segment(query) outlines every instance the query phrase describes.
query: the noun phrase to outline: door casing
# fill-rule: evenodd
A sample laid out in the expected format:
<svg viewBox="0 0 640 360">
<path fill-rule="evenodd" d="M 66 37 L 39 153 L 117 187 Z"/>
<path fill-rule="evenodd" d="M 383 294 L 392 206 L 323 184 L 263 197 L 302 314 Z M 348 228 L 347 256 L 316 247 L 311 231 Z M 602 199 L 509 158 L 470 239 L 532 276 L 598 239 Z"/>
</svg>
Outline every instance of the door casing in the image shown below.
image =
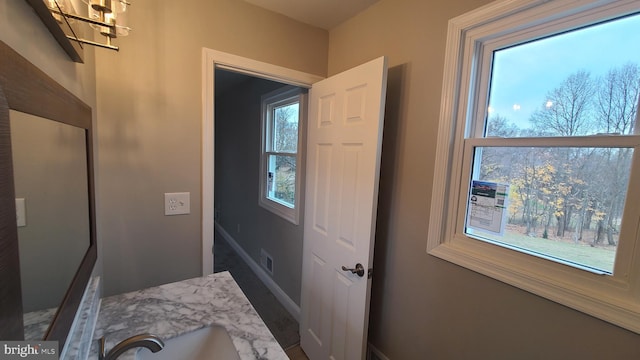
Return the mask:
<svg viewBox="0 0 640 360">
<path fill-rule="evenodd" d="M 215 69 L 222 69 L 305 88 L 310 88 L 312 84 L 323 79 L 323 77 L 243 57 L 206 48 L 202 50 L 202 152 L 201 156 L 202 162 L 201 187 L 202 205 L 202 277 L 213 273 L 213 264 L 214 214 L 214 191 L 215 149 L 214 145 L 215 117 Z"/>
</svg>

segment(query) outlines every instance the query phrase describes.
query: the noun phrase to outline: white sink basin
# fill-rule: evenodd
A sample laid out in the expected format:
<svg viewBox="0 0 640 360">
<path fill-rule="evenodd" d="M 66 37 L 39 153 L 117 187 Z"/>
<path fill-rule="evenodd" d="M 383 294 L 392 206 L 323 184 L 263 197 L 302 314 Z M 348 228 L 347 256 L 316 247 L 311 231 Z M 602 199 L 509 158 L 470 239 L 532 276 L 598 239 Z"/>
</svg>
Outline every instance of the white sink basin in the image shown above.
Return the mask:
<svg viewBox="0 0 640 360">
<path fill-rule="evenodd" d="M 206 359 L 227 360 L 241 360 L 226 329 L 220 326 L 209 326 L 165 341 L 165 346 L 161 351 L 154 353 L 145 348 L 140 349 L 136 354 L 136 360 L 202 360 Z"/>
</svg>

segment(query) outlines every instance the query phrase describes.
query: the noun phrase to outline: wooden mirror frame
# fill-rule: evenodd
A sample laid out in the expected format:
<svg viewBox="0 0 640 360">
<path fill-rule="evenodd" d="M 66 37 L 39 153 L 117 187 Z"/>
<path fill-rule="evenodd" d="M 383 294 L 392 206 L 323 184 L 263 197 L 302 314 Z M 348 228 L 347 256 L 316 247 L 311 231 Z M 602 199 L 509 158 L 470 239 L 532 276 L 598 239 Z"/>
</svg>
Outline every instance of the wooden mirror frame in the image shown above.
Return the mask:
<svg viewBox="0 0 640 360">
<path fill-rule="evenodd" d="M 89 246 L 43 340 L 59 341 L 59 349 L 62 351 L 97 258 L 97 248 L 95 230 L 95 197 L 92 134 L 92 115 L 91 108 L 3 42 L 0 40 L 0 280 L 0 340 L 24 340 L 21 287 L 12 160 L 9 121 L 9 110 L 15 110 L 81 128 L 85 129 L 87 156 L 90 234 Z"/>
</svg>

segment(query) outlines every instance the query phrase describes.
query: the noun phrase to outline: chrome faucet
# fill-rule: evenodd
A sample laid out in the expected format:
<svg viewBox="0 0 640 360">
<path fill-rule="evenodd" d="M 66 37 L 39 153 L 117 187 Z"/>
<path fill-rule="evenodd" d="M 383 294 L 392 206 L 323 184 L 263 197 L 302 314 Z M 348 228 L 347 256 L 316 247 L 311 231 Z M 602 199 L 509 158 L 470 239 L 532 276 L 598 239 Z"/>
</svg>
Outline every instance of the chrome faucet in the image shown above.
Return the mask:
<svg viewBox="0 0 640 360">
<path fill-rule="evenodd" d="M 105 353 L 105 337 L 100 338 L 100 347 L 99 360 L 115 360 L 123 353 L 133 348 L 140 347 L 144 347 L 155 353 L 163 349 L 165 343 L 159 337 L 149 334 L 141 334 L 133 336 L 122 341 L 116 345 L 107 353 Z"/>
</svg>

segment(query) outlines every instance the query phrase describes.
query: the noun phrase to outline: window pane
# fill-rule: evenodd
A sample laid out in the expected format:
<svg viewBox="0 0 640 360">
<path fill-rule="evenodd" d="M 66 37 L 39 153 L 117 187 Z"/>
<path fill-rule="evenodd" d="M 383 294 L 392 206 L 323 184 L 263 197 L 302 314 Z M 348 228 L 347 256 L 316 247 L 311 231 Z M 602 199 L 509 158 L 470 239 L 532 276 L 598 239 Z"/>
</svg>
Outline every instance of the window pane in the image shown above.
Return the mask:
<svg viewBox="0 0 640 360">
<path fill-rule="evenodd" d="M 612 148 L 538 147 L 534 148 L 516 147 L 476 147 L 473 179 L 497 184 L 508 185 L 507 201 L 504 210 L 476 207 L 476 200 L 490 200 L 494 193 L 480 194 L 470 193 L 467 220 L 466 233 L 480 238 L 497 242 L 538 254 L 606 272 L 612 274 L 628 185 L 633 152 L 632 148 Z M 483 214 L 494 215 L 494 222 L 502 220 L 504 225 L 503 231 L 488 231 L 486 226 L 480 222 Z M 486 209 L 485 213 L 471 214 L 477 209 Z M 495 197 L 497 206 L 499 197 Z M 503 219 L 495 217 L 501 214 Z"/>
<path fill-rule="evenodd" d="M 297 153 L 298 132 L 299 103 L 296 103 L 274 108 L 273 113 L 273 118 L 274 122 L 273 129 L 273 151 L 280 152 Z"/>
<path fill-rule="evenodd" d="M 603 133 L 634 134 L 640 82 L 640 22 L 640 15 L 634 15 L 500 50 L 494 51 L 485 136 L 573 136 Z"/>
<path fill-rule="evenodd" d="M 295 205 L 296 187 L 296 158 L 293 156 L 279 155 L 268 155 L 268 175 L 267 180 L 268 198 L 272 200 L 277 201 L 293 209 Z"/>
</svg>

